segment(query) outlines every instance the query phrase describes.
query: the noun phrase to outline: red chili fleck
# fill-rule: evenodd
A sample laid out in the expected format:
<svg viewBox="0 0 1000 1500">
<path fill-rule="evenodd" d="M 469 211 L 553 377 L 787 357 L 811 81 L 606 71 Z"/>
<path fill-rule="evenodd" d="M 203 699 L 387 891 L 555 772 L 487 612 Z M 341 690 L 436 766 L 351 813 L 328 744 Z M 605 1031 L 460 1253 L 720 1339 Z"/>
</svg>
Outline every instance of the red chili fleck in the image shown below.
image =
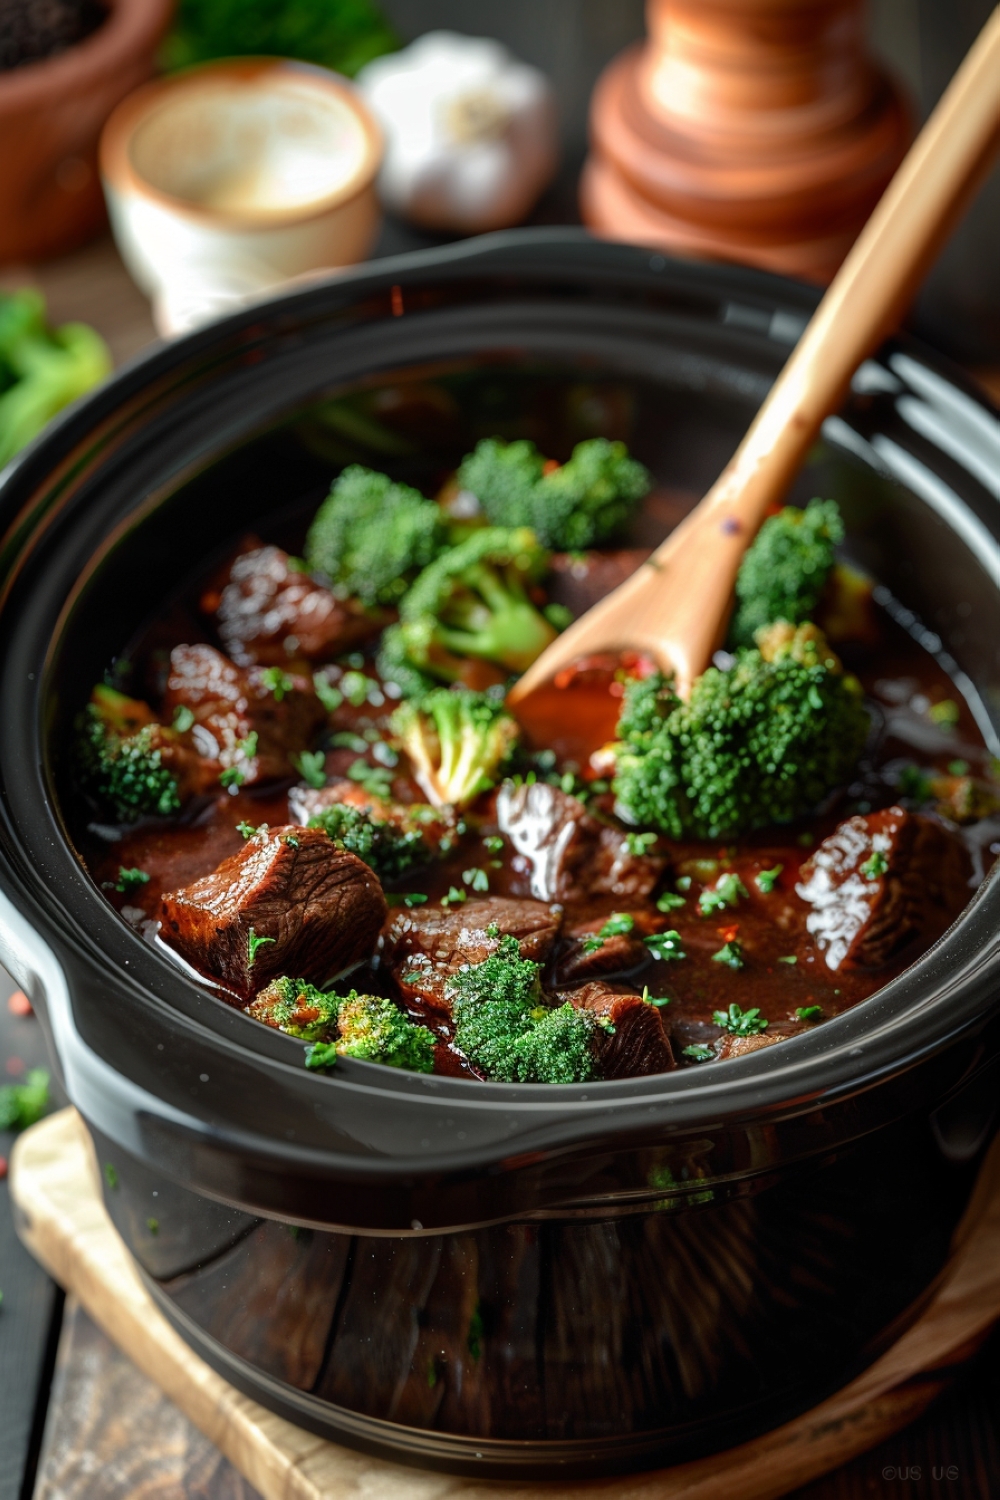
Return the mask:
<svg viewBox="0 0 1000 1500">
<path fill-rule="evenodd" d="M 33 1014 L 33 1008 L 26 994 L 20 990 L 15 990 L 8 999 L 8 1009 L 11 1014 L 22 1017 Z"/>
<path fill-rule="evenodd" d="M 391 287 L 391 302 L 392 314 L 397 317 L 402 316 L 405 310 L 404 305 L 403 293 L 400 285 L 396 284 Z"/>
<path fill-rule="evenodd" d="M 737 937 L 739 930 L 739 923 L 718 927 L 717 931 L 725 943 L 733 942 Z"/>
<path fill-rule="evenodd" d="M 5 1065 L 6 1072 L 12 1076 L 19 1076 L 24 1073 L 26 1065 L 22 1059 L 16 1056 L 12 1056 L 7 1058 Z"/>
<path fill-rule="evenodd" d="M 3 1180 L 7 1175 L 8 1167 L 8 1163 L 5 1157 L 0 1156 L 0 1180 Z"/>
</svg>

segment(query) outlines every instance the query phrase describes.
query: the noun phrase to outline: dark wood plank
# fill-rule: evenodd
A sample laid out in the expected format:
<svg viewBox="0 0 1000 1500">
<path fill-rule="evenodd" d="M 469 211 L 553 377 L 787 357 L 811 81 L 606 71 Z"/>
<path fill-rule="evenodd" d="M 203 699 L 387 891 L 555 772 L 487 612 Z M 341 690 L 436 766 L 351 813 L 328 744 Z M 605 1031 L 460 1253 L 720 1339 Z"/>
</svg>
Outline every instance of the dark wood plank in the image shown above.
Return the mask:
<svg viewBox="0 0 1000 1500">
<path fill-rule="evenodd" d="M 257 1491 L 245 1481 L 221 1454 L 95 1325 L 72 1297 L 67 1304 L 34 1500 L 177 1500 L 261 1500 Z"/>
<path fill-rule="evenodd" d="M 0 1180 L 0 1315 L 0 1500 L 20 1500 L 22 1493 L 30 1494 L 35 1462 L 37 1457 L 62 1304 L 62 1293 L 23 1247 L 15 1235 L 7 1177 Z M 7 1005 L 15 986 L 4 971 L 0 969 L 0 1084 L 17 1080 L 22 1069 L 47 1065 L 41 1030 L 35 1017 L 13 1016 Z M 11 1132 L 0 1132 L 0 1158 L 8 1160 L 13 1139 Z"/>
</svg>

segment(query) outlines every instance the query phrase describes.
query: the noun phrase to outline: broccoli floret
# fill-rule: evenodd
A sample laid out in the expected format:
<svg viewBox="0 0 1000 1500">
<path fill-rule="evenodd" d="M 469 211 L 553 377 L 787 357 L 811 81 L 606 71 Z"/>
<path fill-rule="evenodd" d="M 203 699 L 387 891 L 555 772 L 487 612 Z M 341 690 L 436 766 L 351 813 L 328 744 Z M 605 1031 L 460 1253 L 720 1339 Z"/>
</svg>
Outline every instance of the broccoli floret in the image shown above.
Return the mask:
<svg viewBox="0 0 1000 1500">
<path fill-rule="evenodd" d="M 307 536 L 305 554 L 309 567 L 326 575 L 338 589 L 369 604 L 394 604 L 405 592 L 410 580 L 436 557 L 448 541 L 447 524 L 438 507 L 410 486 L 392 481 L 388 476 L 355 464 L 342 471 L 314 518 Z"/>
<path fill-rule="evenodd" d="M 624 443 L 595 438 L 577 444 L 570 459 L 561 466 L 546 461 L 530 441 L 507 443 L 497 439 L 483 440 L 463 462 L 457 475 L 461 486 L 475 494 L 491 523 L 496 526 L 529 526 L 545 546 L 560 550 L 583 550 L 607 541 L 620 531 L 651 486 L 649 471 L 630 456 Z"/>
<path fill-rule="evenodd" d="M 27 1072 L 22 1083 L 0 1086 L 0 1130 L 20 1130 L 35 1124 L 45 1113 L 49 1104 L 49 1073 L 41 1069 L 32 1069 Z"/>
<path fill-rule="evenodd" d="M 788 506 L 765 521 L 743 560 L 735 585 L 737 605 L 730 629 L 730 641 L 736 646 L 752 646 L 756 630 L 778 619 L 797 624 L 812 618 L 834 563 L 836 546 L 843 540 L 844 528 L 836 501 L 813 499 L 804 509 Z"/>
<path fill-rule="evenodd" d="M 258 1021 L 296 1037 L 312 1042 L 326 1040 L 335 1034 L 341 1001 L 336 995 L 324 992 L 303 980 L 282 976 L 275 979 L 254 998 L 247 1012 Z"/>
<path fill-rule="evenodd" d="M 337 1053 L 411 1071 L 433 1072 L 435 1037 L 428 1028 L 410 1021 L 391 999 L 358 994 L 353 990 L 342 1000 L 338 1020 Z"/>
<path fill-rule="evenodd" d="M 158 722 L 147 704 L 100 684 L 93 691 L 90 702 L 77 721 L 77 760 L 82 782 L 120 823 L 130 823 L 145 815 L 169 815 L 180 810 L 181 801 L 178 777 L 163 763 L 162 750 L 174 737 L 172 731 Z"/>
<path fill-rule="evenodd" d="M 308 826 L 322 828 L 330 837 L 360 858 L 384 880 L 396 879 L 411 869 L 431 863 L 433 853 L 418 825 L 406 823 L 402 826 L 379 818 L 372 809 L 365 811 L 345 803 L 336 803 L 324 809 L 310 819 Z"/>
<path fill-rule="evenodd" d="M 769 823 L 786 821 L 809 810 L 834 787 L 849 778 L 867 736 L 868 720 L 858 682 L 846 675 L 815 625 L 777 625 L 758 633 L 758 649 L 740 651 L 728 671 L 712 667 L 696 680 L 688 704 L 677 698 L 671 682 L 658 674 L 629 684 L 618 728 L 614 787 L 621 815 L 634 823 L 659 829 L 673 837 L 726 838 Z"/>
<path fill-rule="evenodd" d="M 248 1008 L 248 1013 L 260 1022 L 303 1040 L 319 1045 L 330 1044 L 336 1053 L 413 1071 L 432 1072 L 435 1037 L 428 1029 L 410 1021 L 391 999 L 352 992 L 344 996 L 322 991 L 303 981 L 282 975 L 260 992 Z"/>
<path fill-rule="evenodd" d="M 457 972 L 449 987 L 455 1025 L 454 1040 L 459 1050 L 492 1081 L 562 1083 L 586 1081 L 594 1076 L 593 1038 L 596 1025 L 592 1016 L 567 1003 L 553 1010 L 545 1007 L 539 983 L 540 964 L 521 958 L 517 939 L 508 935 L 501 939 L 495 952 L 481 963 Z"/>
<path fill-rule="evenodd" d="M 61 409 L 90 389 L 111 372 L 112 364 L 107 346 L 92 328 L 75 322 L 53 330 L 46 326 L 44 298 L 31 288 L 0 295 L 0 469 L 48 423 Z"/>
<path fill-rule="evenodd" d="M 401 601 L 399 633 L 404 654 L 411 667 L 445 681 L 458 681 L 469 658 L 489 661 L 509 672 L 524 672 L 558 633 L 529 599 L 527 589 L 546 573 L 549 555 L 527 527 L 512 530 L 488 527 L 472 533 L 464 542 L 445 551 L 420 575 Z"/>
<path fill-rule="evenodd" d="M 434 806 L 465 807 L 496 782 L 518 739 L 518 724 L 493 695 L 459 688 L 435 688 L 418 699 L 407 700 L 392 715 L 391 726 L 412 764 L 414 775 Z"/>
</svg>

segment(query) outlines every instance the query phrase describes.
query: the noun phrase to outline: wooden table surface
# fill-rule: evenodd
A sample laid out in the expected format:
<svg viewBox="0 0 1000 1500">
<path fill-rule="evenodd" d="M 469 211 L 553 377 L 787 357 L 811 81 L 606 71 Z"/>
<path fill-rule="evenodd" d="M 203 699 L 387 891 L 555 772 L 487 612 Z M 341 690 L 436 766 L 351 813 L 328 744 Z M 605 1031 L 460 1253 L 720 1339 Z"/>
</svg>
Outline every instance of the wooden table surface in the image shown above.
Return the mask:
<svg viewBox="0 0 1000 1500">
<path fill-rule="evenodd" d="M 256 1492 L 158 1389 L 129 1362 L 71 1299 L 68 1303 L 15 1239 L 5 1180 L 0 1182 L 0 1452 L 0 1500 L 218 1500 L 254 1500 Z M 1000 1500 L 1000 1328 L 948 1392 L 921 1420 L 879 1447 L 795 1493 L 800 1500 Z M 136 355 L 156 336 L 146 302 L 127 276 L 109 239 L 103 239 L 67 258 L 34 268 L 5 268 L 0 274 L 0 288 L 33 283 L 46 292 L 53 321 L 81 319 L 93 324 L 107 340 L 117 365 Z M 6 1003 L 13 985 L 0 970 L 0 1067 L 5 1077 L 45 1061 L 41 1030 L 33 1017 L 12 1016 Z M 426 245 L 428 241 L 400 225 L 389 225 L 375 253 L 386 254 Z M 1000 370 L 975 372 L 1000 403 Z M 539 216 L 550 222 L 561 222 L 561 203 L 553 202 Z M 9 1155 L 10 1137 L 0 1134 L 0 1159 Z"/>
</svg>

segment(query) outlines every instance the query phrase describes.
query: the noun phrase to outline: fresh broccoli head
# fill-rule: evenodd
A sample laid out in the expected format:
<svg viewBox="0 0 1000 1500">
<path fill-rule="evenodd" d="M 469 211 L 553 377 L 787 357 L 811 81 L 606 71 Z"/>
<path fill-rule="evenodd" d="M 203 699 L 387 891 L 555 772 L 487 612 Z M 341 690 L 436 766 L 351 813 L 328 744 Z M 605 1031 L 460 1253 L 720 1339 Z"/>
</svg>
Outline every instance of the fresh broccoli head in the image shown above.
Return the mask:
<svg viewBox="0 0 1000 1500">
<path fill-rule="evenodd" d="M 336 1053 L 413 1071 L 432 1072 L 435 1038 L 428 1029 L 410 1021 L 391 999 L 350 992 L 346 997 L 322 991 L 303 981 L 282 975 L 259 993 L 247 1010 L 258 1021 L 308 1042 L 334 1045 Z"/>
<path fill-rule="evenodd" d="M 460 467 L 458 478 L 461 486 L 475 494 L 491 523 L 497 526 L 529 526 L 545 546 L 560 550 L 583 550 L 607 541 L 621 530 L 652 485 L 648 471 L 629 455 L 624 443 L 595 438 L 577 444 L 570 459 L 561 466 L 546 461 L 530 441 L 506 443 L 496 438 L 481 441 Z"/>
<path fill-rule="evenodd" d="M 431 562 L 447 543 L 447 525 L 438 507 L 410 486 L 390 480 L 387 476 L 355 464 L 342 471 L 314 518 L 306 539 L 305 557 L 310 568 L 328 576 L 337 589 L 368 604 L 394 604 L 406 590 L 410 580 Z"/>
<path fill-rule="evenodd" d="M 538 963 L 521 958 L 517 939 L 510 935 L 501 938 L 495 952 L 481 963 L 459 971 L 450 982 L 455 1046 L 492 1081 L 558 1083 L 586 1081 L 594 1076 L 593 1042 L 595 1027 L 594 1017 L 567 1004 L 552 1010 L 545 1005 L 540 988 Z"/>
<path fill-rule="evenodd" d="M 789 506 L 766 520 L 744 557 L 735 585 L 737 605 L 730 629 L 730 641 L 737 646 L 751 646 L 757 629 L 779 619 L 796 624 L 811 619 L 835 563 L 835 547 L 843 540 L 844 530 L 837 502 L 814 499 L 803 509 Z"/>
<path fill-rule="evenodd" d="M 353 990 L 342 1000 L 338 1018 L 337 1053 L 410 1071 L 433 1072 L 435 1037 L 429 1029 L 410 1020 L 391 999 L 358 994 Z"/>
<path fill-rule="evenodd" d="M 528 591 L 547 571 L 548 554 L 528 528 L 510 530 L 490 527 L 473 532 L 465 541 L 443 553 L 422 572 L 401 601 L 399 629 L 408 662 L 419 671 L 449 682 L 458 680 L 468 658 L 490 661 L 508 672 L 523 672 L 554 638 L 557 632 L 530 600 Z"/>
<path fill-rule="evenodd" d="M 519 730 L 515 720 L 492 695 L 459 688 L 435 688 L 420 698 L 403 702 L 393 713 L 391 725 L 411 763 L 415 777 L 434 806 L 465 807 L 497 782 L 518 738 Z"/>
<path fill-rule="evenodd" d="M 172 731 L 158 722 L 147 704 L 100 684 L 93 691 L 90 702 L 77 721 L 77 763 L 83 784 L 121 824 L 149 815 L 167 816 L 180 810 L 181 800 L 178 778 L 163 761 L 163 752 L 176 737 Z"/>
<path fill-rule="evenodd" d="M 335 841 L 360 858 L 384 880 L 396 879 L 411 869 L 431 863 L 433 853 L 418 822 L 408 820 L 401 824 L 379 818 L 373 809 L 364 810 L 346 803 L 333 803 L 311 818 L 308 826 L 321 828 Z"/>
<path fill-rule="evenodd" d="M 756 649 L 740 651 L 729 670 L 712 667 L 696 680 L 688 704 L 677 698 L 670 681 L 658 675 L 632 682 L 627 689 L 615 750 L 614 788 L 621 814 L 634 824 L 659 829 L 675 839 L 691 836 L 710 839 L 733 836 L 766 824 L 786 821 L 808 811 L 833 788 L 849 778 L 866 739 L 868 719 L 858 681 L 846 675 L 816 626 L 779 624 L 758 632 Z"/>
</svg>

